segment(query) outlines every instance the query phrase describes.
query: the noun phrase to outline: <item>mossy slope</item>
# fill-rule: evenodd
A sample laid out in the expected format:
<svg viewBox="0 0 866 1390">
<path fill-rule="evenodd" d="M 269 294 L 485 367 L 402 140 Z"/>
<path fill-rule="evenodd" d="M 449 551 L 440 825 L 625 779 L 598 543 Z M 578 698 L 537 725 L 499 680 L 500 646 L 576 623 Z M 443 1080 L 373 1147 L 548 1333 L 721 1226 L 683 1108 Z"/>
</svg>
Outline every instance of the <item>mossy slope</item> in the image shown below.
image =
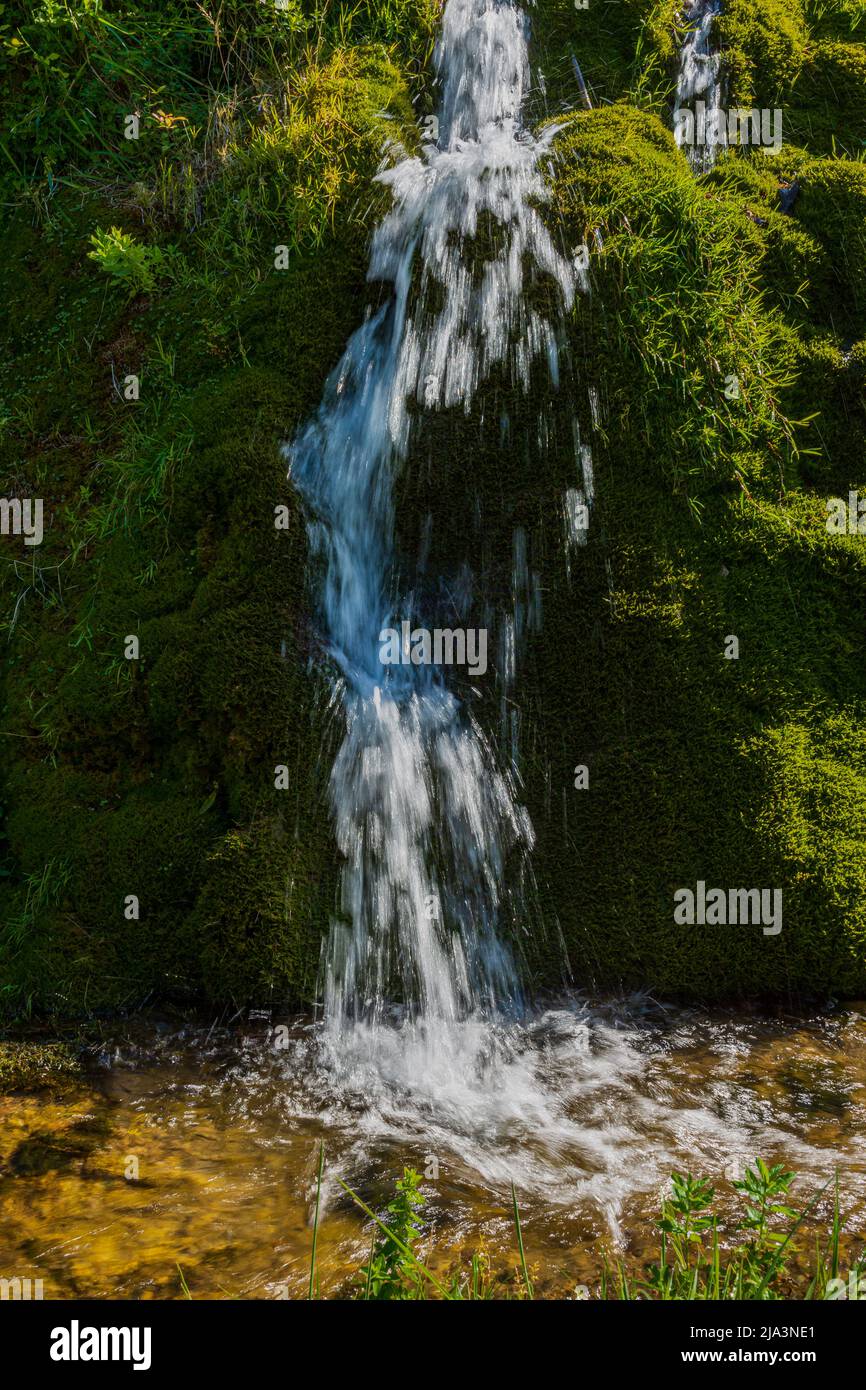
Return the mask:
<svg viewBox="0 0 866 1390">
<path fill-rule="evenodd" d="M 864 696 L 864 538 L 828 534 L 826 501 L 866 486 L 862 274 L 866 204 L 862 162 L 828 157 L 832 142 L 823 126 L 810 149 L 786 144 L 779 155 L 730 153 L 707 179 L 694 182 L 662 121 L 622 105 L 574 117 L 558 140 L 557 207 L 572 243 L 592 246 L 593 301 L 578 308 L 574 342 L 581 380 L 603 385 L 604 426 L 594 434 L 585 410 L 582 429 L 596 456 L 597 502 L 588 545 L 573 562 L 571 586 L 546 567 L 546 624 L 528 683 L 538 703 L 536 746 L 546 749 L 529 779 L 530 805 L 541 833 L 540 863 L 579 978 L 710 996 L 734 992 L 859 993 L 866 985 Z M 766 106 L 806 90 L 796 75 L 815 77 L 827 51 L 811 39 L 807 16 L 731 1 L 721 30 L 730 44 L 735 33 L 749 61 L 730 64 L 734 99 Z M 700 880 L 713 887 L 774 886 L 784 890 L 784 931 L 773 939 L 750 927 L 678 927 L 673 921 L 673 893 Z M 837 149 L 858 143 L 862 77 L 833 111 Z M 551 816 L 548 766 L 553 760 L 555 785 L 569 787 L 569 761 L 590 766 L 590 791 L 568 791 Z M 807 114 L 818 110 L 810 94 L 803 109 L 785 110 L 786 134 L 813 134 Z M 797 180 L 801 192 L 791 217 L 780 212 L 778 186 Z M 724 659 L 728 636 L 739 638 L 739 660 Z M 863 50 L 852 44 L 844 55 L 850 69 Z"/>
<path fill-rule="evenodd" d="M 238 4 L 225 14 L 221 41 L 201 31 L 201 11 L 179 3 L 168 13 L 142 9 L 140 65 L 127 77 L 97 19 L 79 18 L 104 79 L 98 112 L 113 164 L 96 178 L 91 137 L 81 140 L 74 105 L 56 115 L 50 150 L 12 126 L 11 149 L 39 155 L 50 182 L 13 177 L 0 290 L 10 309 L 10 365 L 3 371 L 4 463 L 10 494 L 45 499 L 46 541 L 31 552 L 15 537 L 2 541 L 4 763 L 0 1007 L 11 1016 L 33 1007 L 71 1014 L 137 1006 L 149 998 L 192 997 L 240 1006 L 254 999 L 301 1002 L 313 996 L 321 935 L 333 904 L 336 872 L 325 798 L 332 737 L 323 694 L 311 672 L 305 529 L 279 446 L 316 406 L 326 377 L 363 310 L 366 234 L 378 204 L 372 180 L 387 139 L 416 137 L 408 83 L 420 60 L 400 58 L 402 29 L 418 37 L 431 6 L 405 7 L 389 36 L 371 7 L 331 30 L 300 4 L 267 21 L 256 6 Z M 35 50 L 47 41 L 76 55 L 82 34 L 31 19 L 21 31 Z M 225 79 L 201 112 L 201 60 L 209 44 Z M 50 104 L 49 96 L 19 65 L 8 77 L 15 93 Z M 100 267 L 89 254 L 97 228 L 116 229 Z M 124 112 L 139 110 L 141 140 L 124 143 Z M 114 22 L 128 25 L 136 8 L 117 6 Z M 139 399 L 123 395 L 131 375 L 138 378 Z M 129 637 L 138 638 L 139 655 L 127 660 Z M 289 785 L 276 788 L 276 769 L 285 767 Z"/>
<path fill-rule="evenodd" d="M 430 570 L 447 578 L 469 560 L 496 597 L 508 596 L 515 528 L 542 580 L 544 626 L 526 650 L 519 690 L 523 788 L 538 838 L 521 948 L 535 982 L 554 985 L 569 974 L 581 984 L 642 986 L 689 995 L 857 993 L 866 986 L 866 784 L 863 537 L 827 535 L 825 499 L 865 486 L 864 165 L 856 159 L 863 95 L 861 5 L 831 24 L 823 7 L 731 0 L 720 28 L 734 101 L 785 107 L 786 146 L 776 155 L 732 153 L 697 183 L 666 128 L 676 65 L 675 5 L 636 0 L 578 11 L 564 0 L 539 0 L 534 12 L 536 54 L 548 80 L 535 109 L 565 123 L 555 143 L 552 216 L 570 246 L 590 246 L 593 290 L 570 324 L 570 391 L 522 396 L 494 382 L 468 457 L 465 419 L 440 418 L 429 433 L 437 467 L 410 471 L 400 485 L 401 548 L 411 565 L 425 516 L 434 516 Z M 3 541 L 4 737 L 1 999 L 9 1014 L 35 1007 L 75 1014 L 173 994 L 232 1004 L 309 1000 L 338 875 L 325 797 L 336 731 L 311 666 L 305 535 L 278 446 L 316 405 L 326 376 L 363 312 L 365 241 L 376 207 L 372 178 L 386 132 L 408 142 L 429 98 L 416 87 L 436 7 L 421 3 L 381 13 L 370 0 L 355 35 L 307 30 L 312 5 L 290 5 L 276 71 L 262 55 L 258 8 L 236 3 L 231 41 L 201 34 L 198 9 L 178 3 L 186 37 L 164 36 L 161 12 L 148 10 L 144 64 L 121 76 L 113 47 L 88 99 L 103 145 L 59 96 L 58 124 L 3 128 L 15 165 L 0 287 L 10 306 L 10 361 L 2 376 L 6 495 L 44 497 L 48 531 L 38 552 Z M 784 929 L 676 927 L 673 893 L 696 885 L 783 888 Z M 596 499 L 587 546 L 565 558 L 564 492 L 575 484 L 574 416 L 595 457 Z M 51 106 L 59 74 L 37 62 L 12 74 L 12 94 Z M 91 233 L 116 227 L 114 270 L 108 278 L 88 255 Z M 597 109 L 562 114 L 578 100 L 571 56 L 578 57 Z M 122 144 L 122 114 L 141 107 L 146 139 Z M 80 59 L 81 34 L 62 32 L 44 47 Z M 801 185 L 791 217 L 779 210 L 779 182 Z M 499 728 L 498 701 L 481 702 L 486 727 Z M 175 89 L 160 83 L 164 65 L 189 77 Z M 216 55 L 227 87 L 207 96 Z M 140 400 L 121 398 L 128 375 L 140 377 Z M 574 789 L 574 767 L 589 767 L 590 790 Z M 115 40 L 85 30 L 91 54 Z M 139 638 L 139 660 L 124 659 L 127 636 Z M 275 766 L 288 767 L 288 790 L 275 790 Z M 286 530 L 272 525 L 278 503 L 289 507 Z M 129 894 L 140 898 L 139 920 L 124 915 Z M 275 270 L 275 246 L 287 246 L 287 270 Z M 739 660 L 724 657 L 729 636 L 739 638 Z"/>
</svg>

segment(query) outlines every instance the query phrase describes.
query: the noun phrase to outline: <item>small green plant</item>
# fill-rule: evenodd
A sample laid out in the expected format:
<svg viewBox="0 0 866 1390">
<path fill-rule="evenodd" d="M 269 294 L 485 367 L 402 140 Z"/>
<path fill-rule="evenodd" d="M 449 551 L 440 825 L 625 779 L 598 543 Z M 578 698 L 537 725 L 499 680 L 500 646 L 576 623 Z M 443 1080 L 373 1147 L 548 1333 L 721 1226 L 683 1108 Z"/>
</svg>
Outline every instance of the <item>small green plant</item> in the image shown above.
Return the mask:
<svg viewBox="0 0 866 1390">
<path fill-rule="evenodd" d="M 700 1246 L 705 1232 L 714 1229 L 714 1218 L 709 1212 L 714 1196 L 714 1189 L 708 1181 L 675 1172 L 672 1175 L 672 1196 L 663 1203 L 659 1227 L 677 1265 L 684 1267 L 688 1265 L 691 1247 Z"/>
<path fill-rule="evenodd" d="M 744 1274 L 747 1281 L 758 1290 L 766 1290 L 774 1276 L 783 1269 L 785 1249 L 789 1242 L 789 1236 L 771 1226 L 772 1219 L 781 1217 L 799 1222 L 799 1214 L 784 1201 L 796 1175 L 781 1165 L 768 1166 L 758 1157 L 754 1169 L 748 1169 L 743 1181 L 735 1182 L 734 1186 L 747 1200 L 746 1216 L 741 1225 L 741 1230 L 752 1232 L 752 1238 L 743 1251 Z"/>
<path fill-rule="evenodd" d="M 412 1250 L 422 1229 L 417 1215 L 426 1201 L 420 1189 L 421 1177 L 413 1168 L 404 1168 L 402 1179 L 397 1181 L 395 1196 L 387 1206 L 388 1217 L 380 1234 L 374 1241 L 368 1263 L 360 1271 L 359 1296 L 366 1300 L 375 1301 L 409 1300 L 423 1297 L 423 1278 Z"/>
<path fill-rule="evenodd" d="M 772 1300 L 789 1296 L 797 1275 L 789 1266 L 796 1249 L 793 1240 L 827 1188 L 827 1183 L 802 1212 L 795 1210 L 786 1200 L 796 1175 L 779 1163 L 770 1167 L 759 1157 L 741 1180 L 732 1185 L 746 1200 L 745 1213 L 722 1242 L 719 1216 L 713 1209 L 716 1191 L 708 1180 L 674 1172 L 671 1195 L 663 1201 L 658 1227 L 660 1234 L 659 1260 L 647 1266 L 643 1279 L 631 1280 L 620 1262 L 616 1296 L 626 1300 L 646 1298 L 668 1301 L 699 1300 Z M 840 1221 L 837 1187 L 834 1219 L 826 1251 L 817 1250 L 814 1269 L 805 1297 L 823 1299 L 829 1281 L 838 1274 Z M 606 1272 L 602 1284 L 602 1297 L 612 1296 Z"/>
<path fill-rule="evenodd" d="M 512 1186 L 512 1213 L 519 1259 L 518 1269 L 494 1281 L 489 1254 L 483 1249 L 473 1254 L 468 1267 L 449 1274 L 447 1283 L 442 1283 L 418 1257 L 415 1248 L 421 1229 L 419 1213 L 426 1199 L 420 1189 L 421 1176 L 411 1168 L 405 1168 L 384 1219 L 377 1216 L 348 1185 L 338 1178 L 339 1183 L 356 1204 L 374 1223 L 377 1230 L 373 1235 L 369 1259 L 356 1275 L 355 1296 L 364 1301 L 423 1300 L 436 1297 L 449 1301 L 487 1301 L 497 1296 L 507 1299 L 534 1299 L 534 1292 L 527 1263 L 516 1194 Z"/>
<path fill-rule="evenodd" d="M 615 1280 L 606 1267 L 595 1291 L 601 1299 L 677 1301 L 770 1300 L 799 1297 L 821 1299 L 839 1296 L 841 1220 L 837 1178 L 833 1220 L 823 1249 L 818 1241 L 809 1273 L 792 1259 L 797 1251 L 794 1240 L 832 1181 L 832 1177 L 801 1212 L 790 1206 L 787 1197 L 796 1175 L 781 1164 L 770 1166 L 758 1157 L 734 1188 L 745 1200 L 745 1210 L 730 1228 L 723 1230 L 722 1218 L 714 1208 L 718 1195 L 708 1179 L 676 1172 L 672 1174 L 670 1194 L 663 1200 L 657 1224 L 660 1256 L 635 1279 L 620 1261 Z M 442 1298 L 451 1301 L 536 1298 L 526 1258 L 516 1194 L 512 1187 L 511 1204 L 519 1264 L 509 1277 L 493 1277 L 488 1253 L 473 1254 L 469 1267 L 450 1274 L 443 1284 L 416 1255 L 423 1199 L 419 1174 L 407 1167 L 382 1220 L 344 1182 L 340 1184 L 376 1226 L 368 1261 L 356 1275 L 355 1296 L 368 1301 Z M 862 1259 L 850 1261 L 851 1283 L 862 1278 L 866 1262 Z"/>
<path fill-rule="evenodd" d="M 47 860 L 41 871 L 28 874 L 25 880 L 25 898 L 21 911 L 9 919 L 4 928 L 0 940 L 5 948 L 17 948 L 23 946 L 36 926 L 40 915 L 46 907 L 56 906 L 62 899 L 72 876 L 71 866 L 67 859 L 57 857 Z"/>
<path fill-rule="evenodd" d="M 151 293 L 156 287 L 158 277 L 164 269 L 165 256 L 158 247 L 143 245 L 117 227 L 107 230 L 98 228 L 89 239 L 93 248 L 88 254 L 115 282 L 125 287 L 130 298 L 140 293 Z"/>
</svg>

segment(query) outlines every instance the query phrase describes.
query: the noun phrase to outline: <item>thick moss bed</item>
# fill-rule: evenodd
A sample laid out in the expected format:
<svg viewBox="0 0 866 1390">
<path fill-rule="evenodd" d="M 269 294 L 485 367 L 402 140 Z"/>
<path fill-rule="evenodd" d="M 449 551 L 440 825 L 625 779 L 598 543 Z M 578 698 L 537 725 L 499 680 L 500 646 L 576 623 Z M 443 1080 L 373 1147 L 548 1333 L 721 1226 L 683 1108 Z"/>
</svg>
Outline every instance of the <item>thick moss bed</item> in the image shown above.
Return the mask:
<svg viewBox="0 0 866 1390">
<path fill-rule="evenodd" d="M 864 486 L 863 320 L 857 275 L 866 209 L 861 165 L 786 152 L 772 161 L 729 156 L 697 186 L 656 118 L 617 108 L 576 118 L 559 139 L 558 203 L 577 243 L 600 229 L 604 250 L 593 258 L 594 300 L 579 311 L 585 363 L 605 384 L 608 411 L 598 453 L 597 508 L 577 583 L 562 595 L 545 633 L 546 689 L 574 691 L 569 712 L 543 711 L 540 722 L 591 767 L 591 790 L 573 796 L 567 831 L 580 857 L 563 861 L 549 836 L 552 872 L 564 872 L 555 902 L 574 905 L 566 937 L 575 942 L 580 972 L 595 965 L 597 977 L 697 993 L 862 991 L 866 979 L 864 877 L 864 550 L 861 536 L 828 536 L 826 498 Z M 669 908 L 676 888 L 772 884 L 784 890 L 784 930 L 772 940 L 751 927 L 676 927 Z M 778 211 L 778 184 L 796 175 L 803 192 L 791 218 Z M 584 652 L 571 677 L 550 670 L 551 653 Z M 724 659 L 728 635 L 739 638 L 739 660 Z M 736 376 L 739 395 L 729 400 L 723 386 Z"/>
<path fill-rule="evenodd" d="M 119 87 L 99 112 L 115 132 L 115 184 L 71 172 L 72 159 L 88 157 L 61 126 L 46 165 L 67 172 L 45 207 L 13 185 L 17 206 L 6 222 L 1 292 L 10 309 L 10 357 L 3 373 L 4 463 L 13 494 L 45 498 L 46 541 L 31 553 L 14 536 L 2 541 L 4 765 L 0 959 L 0 1008 L 11 1017 L 39 1008 L 72 1015 L 139 1006 L 151 998 L 203 998 L 240 1006 L 253 1000 L 306 1001 L 314 994 L 320 938 L 333 904 L 336 872 L 325 798 L 333 742 L 324 693 L 311 673 L 305 530 L 279 447 L 318 402 L 323 383 L 363 309 L 366 232 L 378 206 L 372 183 L 386 138 L 416 138 L 408 87 L 415 61 L 399 61 L 398 44 L 377 43 L 359 10 L 357 43 L 324 34 L 319 53 L 280 30 L 264 37 L 284 40 L 282 66 L 260 70 L 283 114 L 262 110 L 261 86 L 244 106 L 229 91 L 210 100 L 232 128 L 191 134 L 183 126 L 198 118 L 195 87 L 178 92 L 161 148 L 153 135 L 155 96 Z M 236 59 L 253 63 L 257 6 L 238 5 Z M 96 228 L 116 228 L 119 274 L 90 257 Z M 137 101 L 142 143 L 124 147 L 122 118 Z M 156 64 L 162 15 L 141 15 Z M 139 400 L 122 398 L 130 374 L 140 379 Z M 173 12 L 176 25 L 198 22 L 181 4 Z M 139 659 L 125 659 L 129 636 L 139 639 Z M 276 768 L 288 768 L 288 788 L 275 787 Z"/>
<path fill-rule="evenodd" d="M 543 590 L 544 629 L 530 639 L 519 683 L 523 791 L 538 838 L 519 941 L 533 983 L 641 987 L 692 996 L 857 994 L 866 987 L 866 786 L 864 538 L 827 534 L 826 498 L 866 487 L 865 167 L 863 7 L 851 2 L 832 24 L 820 5 L 731 0 L 719 25 L 732 101 L 785 108 L 785 144 L 777 154 L 731 152 L 697 182 L 668 130 L 678 42 L 675 5 L 636 0 L 579 11 L 564 0 L 539 0 L 532 16 L 544 87 L 533 92 L 534 115 L 563 124 L 554 144 L 550 217 L 570 247 L 590 246 L 593 293 L 575 307 L 564 390 L 516 396 L 506 381 L 490 384 L 486 433 L 443 416 L 429 430 L 436 467 L 410 469 L 399 485 L 400 547 L 410 564 L 424 516 L 434 516 L 430 565 L 447 577 L 469 559 L 495 594 L 508 593 L 514 531 L 521 527 Z M 318 403 L 325 378 L 364 312 L 366 239 L 382 199 L 371 182 L 386 136 L 411 144 L 432 97 L 424 77 L 436 6 L 407 5 L 391 30 L 370 0 L 353 35 L 329 31 L 308 47 L 309 5 L 289 6 L 276 74 L 260 54 L 257 14 L 240 3 L 224 88 L 213 81 L 195 7 L 173 6 L 186 27 L 167 34 L 150 10 L 140 50 L 153 65 L 88 95 L 103 135 L 79 131 L 61 97 L 51 130 L 4 126 L 10 171 L 0 290 L 10 307 L 9 355 L 0 375 L 6 495 L 45 498 L 46 542 L 36 550 L 2 539 L 3 838 L 0 842 L 0 1006 L 8 1018 L 35 1010 L 79 1016 L 177 996 L 236 1006 L 309 1002 L 339 875 L 325 795 L 337 730 L 313 659 L 304 526 L 278 447 Z M 784 930 L 676 926 L 673 893 L 697 884 L 784 889 Z M 573 423 L 593 449 L 597 493 L 587 545 L 566 559 L 562 496 L 577 483 Z M 35 99 L 20 55 L 6 80 L 9 97 Z M 596 107 L 579 113 L 572 56 L 578 58 Z M 122 116 L 142 110 L 142 143 L 123 142 Z M 187 72 L 188 85 L 165 89 L 159 64 Z M 506 412 L 521 447 L 503 448 L 498 422 Z M 798 182 L 792 214 L 780 210 L 779 186 Z M 72 62 L 80 36 L 48 34 Z M 549 448 L 535 450 L 539 410 L 549 422 Z M 487 728 L 499 727 L 497 698 L 479 706 Z M 235 106 L 243 63 L 258 80 Z M 574 788 L 575 766 L 589 767 L 589 790 Z M 140 399 L 122 398 L 128 377 L 139 377 Z M 288 768 L 288 790 L 275 789 L 275 767 Z M 739 638 L 739 660 L 725 659 L 728 636 Z M 603 408 L 592 421 L 589 387 Z"/>
</svg>

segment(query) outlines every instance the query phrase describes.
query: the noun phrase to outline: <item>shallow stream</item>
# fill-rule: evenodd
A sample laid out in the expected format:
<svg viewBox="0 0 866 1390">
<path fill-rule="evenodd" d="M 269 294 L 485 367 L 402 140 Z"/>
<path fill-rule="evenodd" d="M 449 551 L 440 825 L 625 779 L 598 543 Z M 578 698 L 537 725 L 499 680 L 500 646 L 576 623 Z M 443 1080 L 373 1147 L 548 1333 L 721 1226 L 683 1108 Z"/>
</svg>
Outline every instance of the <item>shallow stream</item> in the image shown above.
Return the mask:
<svg viewBox="0 0 866 1390">
<path fill-rule="evenodd" d="M 338 1066 L 319 1027 L 306 1018 L 217 1030 L 151 1021 L 94 1055 L 91 1075 L 66 1092 L 0 1096 L 0 1276 L 43 1279 L 44 1297 L 184 1298 L 181 1270 L 192 1297 L 304 1297 L 308 1281 L 319 1145 L 326 1151 L 318 1262 L 321 1296 L 346 1296 L 369 1248 L 372 1225 L 337 1184 L 338 1175 L 378 1212 L 386 1205 L 405 1164 L 424 1174 L 425 1254 L 436 1271 L 465 1269 L 473 1252 L 483 1249 L 504 1285 L 517 1264 L 511 1209 L 511 1182 L 516 1186 L 528 1257 L 541 1296 L 572 1296 L 581 1284 L 595 1295 L 603 1262 L 623 1257 L 636 1268 L 652 1254 L 659 1194 L 673 1168 L 704 1174 L 715 1182 L 726 1214 L 741 1203 L 730 1182 L 755 1155 L 784 1161 L 800 1175 L 792 1195 L 802 1209 L 839 1169 L 843 1214 L 855 1249 L 866 1225 L 866 1006 L 804 1018 L 767 1018 L 664 1008 L 645 998 L 597 1003 L 572 995 L 493 1036 L 467 1022 L 450 1058 L 430 1053 L 429 1085 L 419 1084 L 419 1029 L 393 1027 L 391 1058 L 382 1057 L 382 1030 L 376 1032 L 369 1069 L 360 1053 Z M 832 1181 L 806 1225 L 826 1230 L 834 1205 Z M 804 1226 L 803 1251 L 814 1244 Z"/>
</svg>

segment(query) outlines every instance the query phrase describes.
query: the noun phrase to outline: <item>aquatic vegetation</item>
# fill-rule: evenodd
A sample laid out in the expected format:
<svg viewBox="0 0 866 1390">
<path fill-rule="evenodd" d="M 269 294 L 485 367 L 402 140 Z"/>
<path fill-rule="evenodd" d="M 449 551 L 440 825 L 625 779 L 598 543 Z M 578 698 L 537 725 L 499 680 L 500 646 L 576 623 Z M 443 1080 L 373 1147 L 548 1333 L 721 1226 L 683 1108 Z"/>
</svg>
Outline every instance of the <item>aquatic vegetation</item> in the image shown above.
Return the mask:
<svg viewBox="0 0 866 1390">
<path fill-rule="evenodd" d="M 797 1176 L 780 1164 L 769 1166 L 759 1157 L 733 1185 L 743 1200 L 743 1213 L 733 1228 L 725 1227 L 713 1209 L 715 1193 L 712 1182 L 683 1173 L 672 1173 L 669 1194 L 663 1201 L 657 1223 L 659 1246 L 657 1261 L 647 1263 L 643 1275 L 635 1275 L 621 1259 L 613 1273 L 605 1264 L 594 1288 L 583 1286 L 576 1296 L 584 1298 L 673 1301 L 772 1301 L 780 1298 L 831 1299 L 859 1295 L 860 1281 L 866 1270 L 866 1259 L 854 1263 L 841 1279 L 839 1191 L 837 1174 L 833 1220 L 823 1243 L 819 1239 L 808 1272 L 789 1268 L 797 1250 L 796 1239 L 810 1207 L 798 1212 L 790 1203 L 789 1192 Z M 493 1277 L 485 1256 L 473 1256 L 469 1270 L 443 1283 L 414 1252 L 422 1229 L 423 1197 L 418 1173 L 406 1168 L 382 1221 L 352 1192 L 352 1197 L 376 1224 L 370 1261 L 360 1270 L 357 1296 L 363 1300 L 444 1298 L 450 1300 L 533 1297 L 516 1198 L 514 1202 L 514 1233 L 520 1266 L 506 1277 Z"/>
</svg>

